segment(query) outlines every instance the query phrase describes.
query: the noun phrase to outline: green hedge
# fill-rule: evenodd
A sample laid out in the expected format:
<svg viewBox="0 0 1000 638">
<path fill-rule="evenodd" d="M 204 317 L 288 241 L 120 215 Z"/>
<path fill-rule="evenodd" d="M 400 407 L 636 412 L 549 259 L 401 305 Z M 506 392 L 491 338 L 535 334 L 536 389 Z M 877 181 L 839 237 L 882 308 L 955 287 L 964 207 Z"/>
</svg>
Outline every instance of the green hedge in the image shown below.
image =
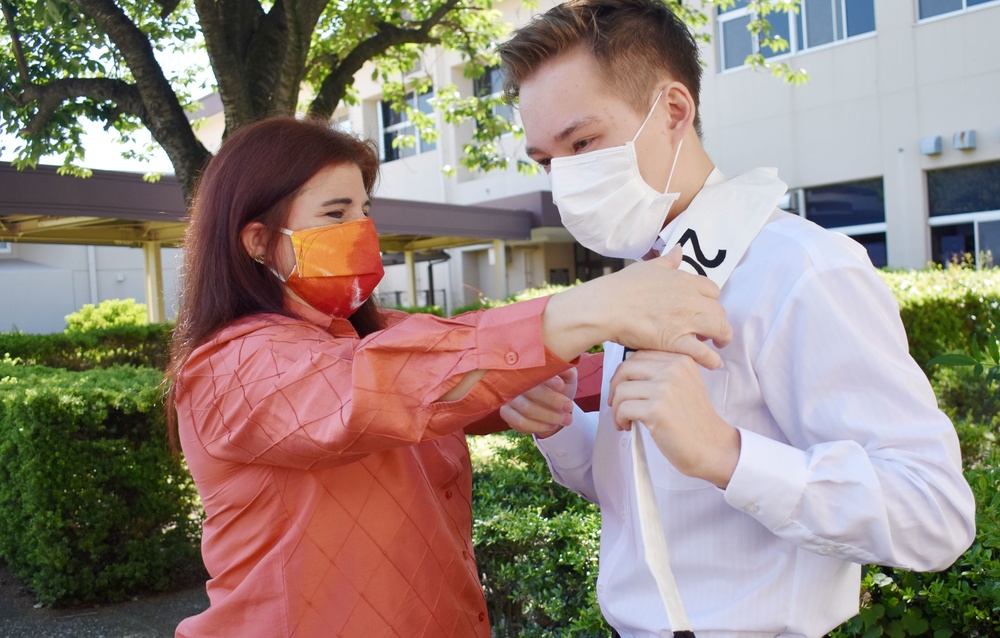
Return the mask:
<svg viewBox="0 0 1000 638">
<path fill-rule="evenodd" d="M 473 507 L 476 556 L 486 594 L 494 638 L 533 638 L 565 636 L 606 636 L 611 632 L 599 611 L 596 598 L 600 517 L 598 508 L 552 481 L 547 466 L 530 437 L 509 432 L 470 439 L 474 471 Z"/>
<path fill-rule="evenodd" d="M 25 334 L 17 332 L 0 333 L 0 355 L 5 354 L 28 365 L 38 365 L 76 371 L 120 365 L 128 365 L 165 370 L 169 362 L 169 342 L 173 328 L 173 324 L 151 324 L 145 325 L 119 326 L 85 331 L 50 334 Z"/>
<path fill-rule="evenodd" d="M 9 360 L 0 362 L 0 555 L 15 575 L 29 585 L 41 603 L 60 604 L 123 600 L 136 592 L 165 590 L 202 575 L 199 551 L 200 507 L 194 487 L 185 469 L 168 450 L 162 413 L 162 372 L 147 368 L 116 367 L 79 372 L 15 365 Z"/>
</svg>

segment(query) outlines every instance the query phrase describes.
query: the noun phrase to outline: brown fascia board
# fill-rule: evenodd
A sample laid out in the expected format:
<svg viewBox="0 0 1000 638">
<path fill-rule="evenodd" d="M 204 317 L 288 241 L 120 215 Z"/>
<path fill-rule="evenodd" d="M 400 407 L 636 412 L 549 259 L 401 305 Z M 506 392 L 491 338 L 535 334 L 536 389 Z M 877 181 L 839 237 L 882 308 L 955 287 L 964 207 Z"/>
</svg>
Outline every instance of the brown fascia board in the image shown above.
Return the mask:
<svg viewBox="0 0 1000 638">
<path fill-rule="evenodd" d="M 187 214 L 181 189 L 175 176 L 165 173 L 157 183 L 144 182 L 140 173 L 94 170 L 90 178 L 81 178 L 58 174 L 55 166 L 41 166 L 20 171 L 9 165 L 0 165 L 0 215 L 32 215 L 58 217 L 74 217 L 81 216 L 138 221 L 181 222 L 186 220 Z M 380 234 L 459 237 L 514 240 L 529 239 L 534 216 L 530 211 L 478 206 L 467 206 L 382 198 L 374 199 L 374 218 Z"/>
<path fill-rule="evenodd" d="M 373 218 L 380 233 L 404 235 L 479 238 L 485 240 L 497 239 L 512 240 L 530 239 L 532 224 L 532 214 L 525 210 L 510 210 L 490 207 L 432 203 L 374 197 L 373 202 Z"/>
<path fill-rule="evenodd" d="M 20 171 L 8 164 L 0 165 L 0 215 L 32 215 L 57 217 L 90 216 L 138 221 L 152 221 L 173 222 L 183 221 L 187 213 L 182 191 L 175 176 L 165 174 L 155 183 L 145 182 L 140 173 L 94 170 L 90 178 L 82 178 L 58 174 L 57 167 L 45 165 Z"/>
<path fill-rule="evenodd" d="M 552 199 L 551 191 L 536 191 L 482 202 L 479 204 L 487 207 L 530 211 L 532 215 L 532 228 L 547 227 L 562 227 L 561 221 L 558 210 Z"/>
</svg>

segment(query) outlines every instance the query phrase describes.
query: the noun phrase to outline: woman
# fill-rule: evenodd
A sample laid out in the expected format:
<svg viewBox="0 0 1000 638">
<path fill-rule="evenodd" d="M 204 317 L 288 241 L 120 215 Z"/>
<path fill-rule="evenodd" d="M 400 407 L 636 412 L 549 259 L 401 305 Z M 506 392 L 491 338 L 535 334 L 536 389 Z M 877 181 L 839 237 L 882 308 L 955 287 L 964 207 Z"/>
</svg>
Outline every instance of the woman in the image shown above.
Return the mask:
<svg viewBox="0 0 1000 638">
<path fill-rule="evenodd" d="M 179 624 L 177 636 L 204 638 L 214 636 L 490 636 L 471 540 L 471 469 L 463 429 L 494 414 L 504 402 L 569 368 L 572 359 L 606 338 L 633 346 L 686 351 L 713 366 L 715 354 L 695 334 L 725 340 L 729 330 L 711 282 L 675 271 L 677 260 L 643 264 L 551 297 L 449 319 L 380 310 L 371 295 L 383 273 L 377 239 L 369 213 L 379 165 L 373 146 L 319 123 L 276 117 L 244 128 L 229 138 L 201 175 L 185 242 L 181 305 L 172 354 L 168 410 L 204 505 L 203 556 L 209 575 L 210 609 Z"/>
</svg>

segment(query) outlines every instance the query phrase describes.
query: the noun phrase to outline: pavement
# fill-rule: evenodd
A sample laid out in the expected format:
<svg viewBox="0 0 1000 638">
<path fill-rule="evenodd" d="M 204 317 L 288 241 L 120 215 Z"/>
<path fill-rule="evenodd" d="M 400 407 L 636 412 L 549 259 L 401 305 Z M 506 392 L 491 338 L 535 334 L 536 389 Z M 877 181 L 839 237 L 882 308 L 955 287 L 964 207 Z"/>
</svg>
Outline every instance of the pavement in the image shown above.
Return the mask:
<svg viewBox="0 0 1000 638">
<path fill-rule="evenodd" d="M 0 562 L 0 638 L 173 638 L 175 628 L 182 619 L 201 612 L 209 606 L 203 584 L 174 592 L 137 597 L 123 603 L 67 609 L 36 608 L 34 596 Z"/>
</svg>

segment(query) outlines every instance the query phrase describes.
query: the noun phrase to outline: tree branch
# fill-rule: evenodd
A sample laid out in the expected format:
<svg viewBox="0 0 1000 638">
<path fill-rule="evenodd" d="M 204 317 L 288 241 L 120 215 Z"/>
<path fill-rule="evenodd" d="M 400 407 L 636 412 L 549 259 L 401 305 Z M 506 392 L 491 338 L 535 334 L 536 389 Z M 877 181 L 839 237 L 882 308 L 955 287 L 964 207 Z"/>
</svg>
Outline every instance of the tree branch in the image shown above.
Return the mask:
<svg viewBox="0 0 1000 638">
<path fill-rule="evenodd" d="M 8 29 L 12 40 L 12 46 L 17 65 L 22 87 L 26 87 L 30 85 L 31 81 L 28 68 L 20 40 L 20 34 L 15 23 L 15 10 L 7 0 L 1 0 L 0 4 L 3 14 L 8 25 Z"/>
<path fill-rule="evenodd" d="M 366 62 L 401 44 L 438 44 L 440 40 L 430 35 L 431 30 L 441 22 L 448 13 L 458 5 L 461 0 L 448 0 L 443 3 L 426 19 L 418 23 L 418 28 L 402 27 L 383 22 L 379 24 L 377 32 L 372 36 L 361 42 L 324 78 L 319 91 L 309 108 L 309 115 L 326 119 L 330 118 L 357 73 Z"/>
<path fill-rule="evenodd" d="M 154 138 L 168 155 L 188 198 L 192 194 L 196 176 L 209 156 L 208 151 L 196 137 L 176 94 L 163 72 L 153 53 L 152 45 L 149 39 L 113 0 L 71 0 L 87 14 L 108 37 L 122 55 L 136 81 L 134 85 L 144 107 L 146 115 L 144 122 Z"/>
<path fill-rule="evenodd" d="M 119 112 L 128 113 L 139 117 L 146 124 L 148 119 L 145 107 L 136 87 L 121 80 L 106 78 L 66 78 L 56 80 L 44 85 L 33 84 L 28 86 L 18 98 L 18 103 L 24 105 L 30 102 L 37 102 L 37 110 L 23 130 L 21 135 L 30 136 L 42 135 L 45 126 L 56 109 L 65 101 L 79 97 L 83 97 L 97 101 L 111 101 L 115 103 Z"/>
</svg>

